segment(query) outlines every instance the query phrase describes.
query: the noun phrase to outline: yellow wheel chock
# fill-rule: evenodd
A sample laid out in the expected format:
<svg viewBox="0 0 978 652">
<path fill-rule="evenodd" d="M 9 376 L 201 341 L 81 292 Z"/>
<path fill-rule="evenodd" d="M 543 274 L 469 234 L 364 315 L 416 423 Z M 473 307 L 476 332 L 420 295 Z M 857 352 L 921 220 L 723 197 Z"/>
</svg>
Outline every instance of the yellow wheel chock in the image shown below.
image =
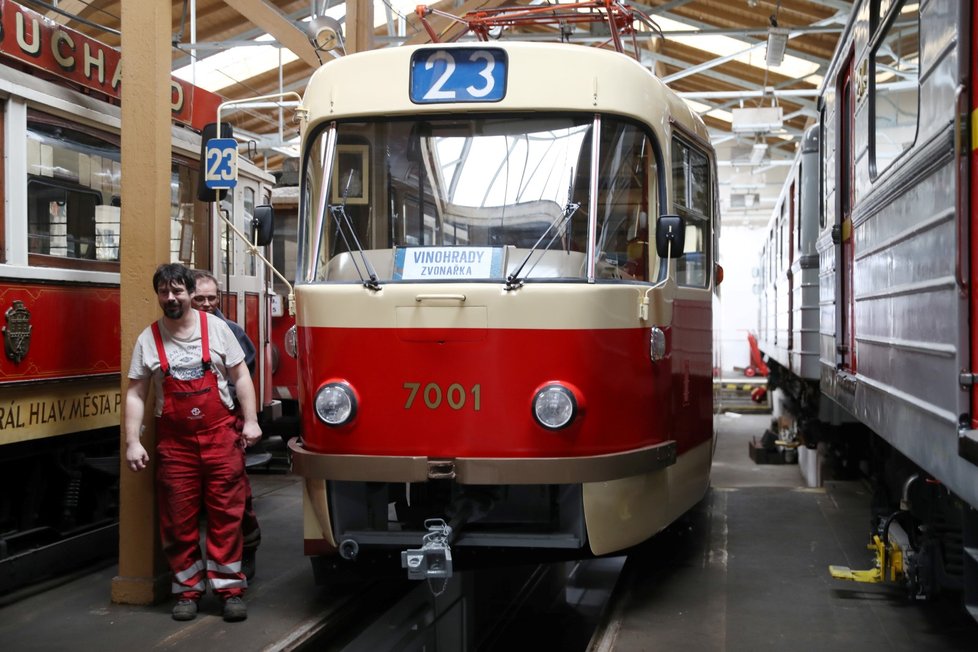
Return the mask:
<svg viewBox="0 0 978 652">
<path fill-rule="evenodd" d="M 903 551 L 897 544 L 885 544 L 878 535 L 873 535 L 873 542 L 867 545 L 867 549 L 876 551 L 875 568 L 868 570 L 853 570 L 845 566 L 829 565 L 829 572 L 834 579 L 846 580 L 867 583 L 879 583 L 887 581 L 886 574 L 889 573 L 889 581 L 895 582 L 904 576 L 903 557 Z"/>
</svg>

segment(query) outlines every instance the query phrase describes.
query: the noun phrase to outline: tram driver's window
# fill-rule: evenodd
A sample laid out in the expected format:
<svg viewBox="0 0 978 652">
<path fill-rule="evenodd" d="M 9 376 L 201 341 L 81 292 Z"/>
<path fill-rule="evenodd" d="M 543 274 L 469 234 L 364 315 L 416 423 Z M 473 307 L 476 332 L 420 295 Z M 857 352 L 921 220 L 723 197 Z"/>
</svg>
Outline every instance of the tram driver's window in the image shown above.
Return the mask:
<svg viewBox="0 0 978 652">
<path fill-rule="evenodd" d="M 713 198 L 711 167 L 707 156 L 682 139 L 673 138 L 671 160 L 673 187 L 673 206 L 675 211 L 684 218 L 686 226 L 684 255 L 677 259 L 677 283 L 684 286 L 705 287 L 709 284 L 712 268 L 709 227 L 712 222 Z"/>
</svg>

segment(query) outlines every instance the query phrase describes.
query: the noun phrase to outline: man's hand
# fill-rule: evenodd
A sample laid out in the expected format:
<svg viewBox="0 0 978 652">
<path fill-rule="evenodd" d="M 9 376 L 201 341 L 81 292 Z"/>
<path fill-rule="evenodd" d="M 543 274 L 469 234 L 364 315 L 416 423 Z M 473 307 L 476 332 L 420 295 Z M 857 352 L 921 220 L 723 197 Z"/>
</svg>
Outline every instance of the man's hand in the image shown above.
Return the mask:
<svg viewBox="0 0 978 652">
<path fill-rule="evenodd" d="M 148 464 L 149 457 L 144 447 L 138 440 L 127 445 L 126 454 L 127 463 L 131 471 L 138 472 L 146 468 Z"/>
<path fill-rule="evenodd" d="M 249 447 L 257 443 L 261 439 L 262 433 L 257 421 L 245 421 L 242 427 L 241 438 L 244 446 Z"/>
</svg>

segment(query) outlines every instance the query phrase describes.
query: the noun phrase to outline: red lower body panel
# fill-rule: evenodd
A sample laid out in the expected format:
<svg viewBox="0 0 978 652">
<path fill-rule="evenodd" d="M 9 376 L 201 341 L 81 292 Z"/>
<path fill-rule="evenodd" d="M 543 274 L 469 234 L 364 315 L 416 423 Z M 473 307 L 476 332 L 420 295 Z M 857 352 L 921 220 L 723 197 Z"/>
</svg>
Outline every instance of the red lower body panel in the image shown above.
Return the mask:
<svg viewBox="0 0 978 652">
<path fill-rule="evenodd" d="M 3 325 L 7 348 L 21 346 L 23 354 L 18 361 L 8 352 L 0 357 L 0 383 L 7 381 L 30 381 L 69 377 L 86 377 L 98 374 L 118 374 L 120 369 L 120 291 L 116 288 L 69 285 L 5 283 L 0 290 L 0 310 L 6 314 Z M 29 325 L 29 338 L 22 343 L 14 339 L 18 329 L 11 322 L 16 314 Z"/>
<path fill-rule="evenodd" d="M 475 330 L 306 328 L 299 329 L 303 445 L 311 451 L 338 454 L 450 457 L 567 457 L 619 452 L 675 440 L 678 454 L 712 437 L 712 403 L 711 356 L 709 345 L 693 357 L 686 353 L 653 363 L 649 356 L 649 330 L 645 328 L 602 330 Z M 551 432 L 536 423 L 530 410 L 535 390 L 552 381 L 574 386 L 583 398 L 578 418 L 566 429 Z M 316 390 L 329 380 L 344 380 L 354 388 L 360 405 L 353 423 L 333 429 L 320 422 L 311 409 Z"/>
</svg>

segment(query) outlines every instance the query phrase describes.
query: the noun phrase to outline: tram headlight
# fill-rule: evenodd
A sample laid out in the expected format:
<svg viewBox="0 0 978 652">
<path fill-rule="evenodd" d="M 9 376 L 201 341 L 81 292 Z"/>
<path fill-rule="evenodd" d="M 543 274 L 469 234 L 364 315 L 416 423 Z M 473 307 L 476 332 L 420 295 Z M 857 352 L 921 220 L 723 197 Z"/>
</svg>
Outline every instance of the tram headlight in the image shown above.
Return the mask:
<svg viewBox="0 0 978 652">
<path fill-rule="evenodd" d="M 352 421 L 357 411 L 357 400 L 353 390 L 346 382 L 331 382 L 322 386 L 316 394 L 314 405 L 316 415 L 325 423 L 330 426 L 342 426 Z"/>
<path fill-rule="evenodd" d="M 659 361 L 665 358 L 666 354 L 666 339 L 665 332 L 657 326 L 653 326 L 650 332 L 650 357 L 653 362 Z"/>
<path fill-rule="evenodd" d="M 551 430 L 561 429 L 569 425 L 574 419 L 578 411 L 578 402 L 572 391 L 562 385 L 554 383 L 545 386 L 536 392 L 532 402 L 533 416 L 540 425 Z"/>
<path fill-rule="evenodd" d="M 284 337 L 284 347 L 288 355 L 294 359 L 297 359 L 298 355 L 297 342 L 297 328 L 295 324 L 289 328 Z"/>
</svg>

